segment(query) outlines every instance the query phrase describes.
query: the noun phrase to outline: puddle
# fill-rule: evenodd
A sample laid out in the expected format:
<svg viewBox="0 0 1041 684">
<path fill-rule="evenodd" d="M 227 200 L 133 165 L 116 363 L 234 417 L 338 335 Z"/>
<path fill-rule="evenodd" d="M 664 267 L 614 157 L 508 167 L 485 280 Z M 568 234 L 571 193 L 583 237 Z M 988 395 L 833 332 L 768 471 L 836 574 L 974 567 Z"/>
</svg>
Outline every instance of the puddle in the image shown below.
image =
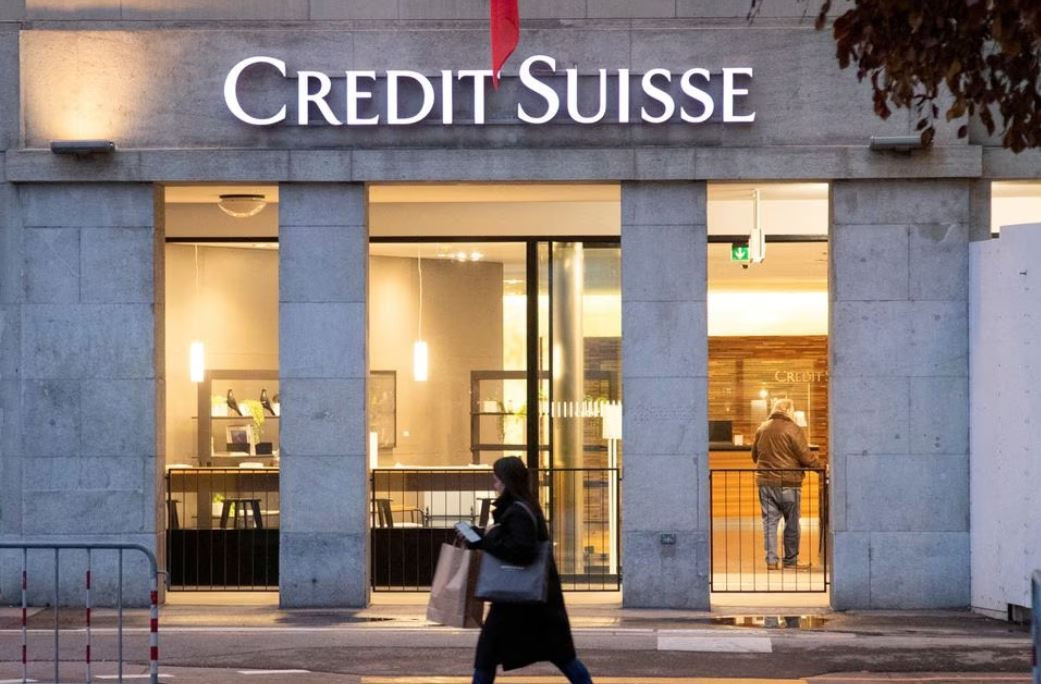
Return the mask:
<svg viewBox="0 0 1041 684">
<path fill-rule="evenodd" d="M 399 618 L 380 616 L 369 616 L 347 615 L 340 613 L 307 612 L 299 614 L 292 614 L 279 617 L 276 622 L 284 624 L 334 623 L 339 624 L 368 623 L 403 621 Z"/>
<path fill-rule="evenodd" d="M 775 615 L 760 615 L 756 616 L 733 616 L 713 618 L 709 621 L 713 624 L 729 626 L 761 628 L 792 629 L 812 629 L 819 628 L 827 623 L 830 619 L 815 615 L 797 615 L 793 616 Z"/>
</svg>

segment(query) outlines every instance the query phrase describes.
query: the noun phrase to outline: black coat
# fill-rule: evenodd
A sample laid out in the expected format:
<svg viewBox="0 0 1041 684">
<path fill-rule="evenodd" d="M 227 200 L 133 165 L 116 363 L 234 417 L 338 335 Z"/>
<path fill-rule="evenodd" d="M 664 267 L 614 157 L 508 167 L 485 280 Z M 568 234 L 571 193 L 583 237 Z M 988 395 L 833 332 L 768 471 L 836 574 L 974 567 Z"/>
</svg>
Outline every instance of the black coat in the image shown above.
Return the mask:
<svg viewBox="0 0 1041 684">
<path fill-rule="evenodd" d="M 576 656 L 558 572 L 551 557 L 547 582 L 547 601 L 543 603 L 492 603 L 478 641 L 475 659 L 475 669 L 490 670 L 501 664 L 504 670 L 516 669 L 539 661 L 548 661 L 564 664 L 574 660 Z M 529 513 L 507 493 L 495 502 L 493 513 L 495 525 L 489 528 L 481 541 L 471 545 L 509 563 L 524 565 L 533 562 L 537 556 L 538 542 L 549 539 L 548 529 L 542 516 L 536 510 L 537 526 Z"/>
</svg>

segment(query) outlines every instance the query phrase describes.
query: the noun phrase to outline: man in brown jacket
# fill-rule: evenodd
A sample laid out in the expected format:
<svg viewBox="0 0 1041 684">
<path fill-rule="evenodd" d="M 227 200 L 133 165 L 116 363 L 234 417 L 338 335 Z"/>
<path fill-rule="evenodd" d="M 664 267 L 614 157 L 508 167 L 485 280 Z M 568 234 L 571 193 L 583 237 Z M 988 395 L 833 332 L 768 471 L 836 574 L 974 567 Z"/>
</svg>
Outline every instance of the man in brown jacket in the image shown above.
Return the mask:
<svg viewBox="0 0 1041 684">
<path fill-rule="evenodd" d="M 769 570 L 779 570 L 777 547 L 777 527 L 782 516 L 785 521 L 783 566 L 787 569 L 808 569 L 810 564 L 799 564 L 801 487 L 805 473 L 798 469 L 823 467 L 822 463 L 812 455 L 802 430 L 794 421 L 794 403 L 789 399 L 779 399 L 774 402 L 770 418 L 758 428 L 751 450 L 752 458 L 758 469 L 757 480 L 763 525 L 766 562 Z"/>
</svg>

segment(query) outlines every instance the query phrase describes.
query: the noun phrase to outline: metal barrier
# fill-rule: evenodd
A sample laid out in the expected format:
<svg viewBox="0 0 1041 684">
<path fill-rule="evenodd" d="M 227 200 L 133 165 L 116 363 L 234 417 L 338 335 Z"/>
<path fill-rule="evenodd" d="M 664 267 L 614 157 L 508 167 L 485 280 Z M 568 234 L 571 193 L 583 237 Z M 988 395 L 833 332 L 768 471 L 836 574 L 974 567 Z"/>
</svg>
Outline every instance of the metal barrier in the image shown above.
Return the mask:
<svg viewBox="0 0 1041 684">
<path fill-rule="evenodd" d="M 489 524 L 494 493 L 490 468 L 388 468 L 373 471 L 371 477 L 371 584 L 376 591 L 426 591 L 431 583 L 441 544 L 455 540 L 454 522 L 465 520 L 482 527 Z M 541 503 L 554 538 L 554 552 L 565 590 L 591 591 L 616 590 L 620 587 L 620 473 L 619 469 L 545 469 L 537 472 Z"/>
<path fill-rule="evenodd" d="M 825 592 L 830 584 L 827 543 L 828 507 L 828 480 L 826 471 L 815 469 L 712 469 L 709 474 L 710 488 L 711 588 L 712 592 Z M 766 529 L 757 477 L 765 474 L 781 483 L 793 484 L 802 482 L 795 521 L 799 523 L 797 567 L 786 567 L 783 562 L 784 544 L 778 537 L 785 526 L 784 515 L 776 525 L 774 542 L 778 557 L 777 569 L 768 568 L 765 551 Z"/>
<path fill-rule="evenodd" d="M 84 660 L 87 683 L 93 682 L 92 667 L 91 639 L 92 583 L 92 551 L 116 551 L 118 555 L 117 566 L 117 652 L 118 682 L 123 682 L 123 562 L 124 551 L 138 551 L 144 554 L 149 564 L 151 583 L 149 633 L 149 675 L 151 684 L 159 684 L 158 668 L 159 652 L 158 630 L 159 620 L 158 604 L 159 572 L 155 555 L 147 548 L 138 544 L 106 543 L 0 542 L 0 549 L 22 550 L 21 591 L 21 624 L 22 636 L 21 655 L 23 672 L 22 681 L 29 682 L 28 613 L 28 595 L 29 585 L 28 558 L 30 550 L 53 551 L 54 579 L 54 682 L 60 682 L 60 627 L 59 618 L 60 596 L 60 551 L 65 550 L 86 550 L 86 568 L 84 580 L 85 598 L 85 653 Z"/>
<path fill-rule="evenodd" d="M 217 591 L 240 590 L 278 590 L 278 580 L 280 501 L 278 468 L 178 468 L 168 470 L 166 477 L 166 511 L 167 569 L 172 590 Z"/>
<path fill-rule="evenodd" d="M 1041 637 L 1041 570 L 1037 570 L 1032 573 L 1031 586 L 1031 602 L 1032 646 L 1032 662 L 1033 684 L 1041 684 Z"/>
</svg>

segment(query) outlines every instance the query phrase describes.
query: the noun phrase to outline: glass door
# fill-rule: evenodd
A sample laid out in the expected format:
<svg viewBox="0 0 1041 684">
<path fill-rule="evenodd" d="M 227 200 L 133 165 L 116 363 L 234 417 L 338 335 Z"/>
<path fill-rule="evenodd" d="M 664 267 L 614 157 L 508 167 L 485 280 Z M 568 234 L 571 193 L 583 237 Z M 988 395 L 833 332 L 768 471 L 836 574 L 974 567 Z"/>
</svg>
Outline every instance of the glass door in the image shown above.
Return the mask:
<svg viewBox="0 0 1041 684">
<path fill-rule="evenodd" d="M 566 589 L 616 589 L 619 578 L 619 486 L 621 459 L 621 323 L 620 248 L 617 242 L 577 241 L 553 241 L 538 244 L 538 327 L 540 415 L 539 423 L 540 449 L 538 458 L 543 504 L 551 523 L 558 564 Z"/>
</svg>

